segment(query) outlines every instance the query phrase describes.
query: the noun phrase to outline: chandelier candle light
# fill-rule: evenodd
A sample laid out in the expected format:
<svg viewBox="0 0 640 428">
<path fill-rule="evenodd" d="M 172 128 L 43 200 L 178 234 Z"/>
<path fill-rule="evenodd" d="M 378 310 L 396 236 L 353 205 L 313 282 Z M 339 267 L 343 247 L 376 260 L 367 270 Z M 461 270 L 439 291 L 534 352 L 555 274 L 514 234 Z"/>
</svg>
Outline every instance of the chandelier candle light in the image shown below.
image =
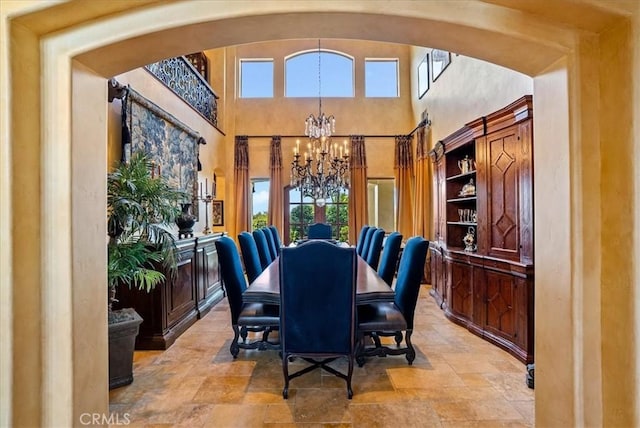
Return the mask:
<svg viewBox="0 0 640 428">
<path fill-rule="evenodd" d="M 317 206 L 322 207 L 330 197 L 338 194 L 341 189 L 347 189 L 348 185 L 349 157 L 349 150 L 346 139 L 342 145 L 332 142 L 332 135 L 335 130 L 335 117 L 327 116 L 322 112 L 320 66 L 320 41 L 318 41 L 318 63 L 319 109 L 317 118 L 312 113 L 305 119 L 305 136 L 309 137 L 306 150 L 302 156 L 300 150 L 300 141 L 296 140 L 296 145 L 293 149 L 294 158 L 291 164 L 291 185 L 299 189 L 303 196 L 313 198 Z"/>
</svg>

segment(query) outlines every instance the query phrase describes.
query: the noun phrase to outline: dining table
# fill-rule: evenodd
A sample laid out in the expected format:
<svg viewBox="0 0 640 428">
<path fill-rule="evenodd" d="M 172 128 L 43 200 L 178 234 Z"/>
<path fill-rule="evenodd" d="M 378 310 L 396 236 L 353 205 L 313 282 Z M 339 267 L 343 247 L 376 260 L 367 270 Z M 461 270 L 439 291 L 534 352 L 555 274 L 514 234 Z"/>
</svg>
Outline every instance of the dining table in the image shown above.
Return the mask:
<svg viewBox="0 0 640 428">
<path fill-rule="evenodd" d="M 375 270 L 368 265 L 366 261 L 357 255 L 357 260 L 356 267 L 357 271 L 356 278 L 356 304 L 359 305 L 378 302 L 393 302 L 395 295 L 394 290 L 379 276 Z M 247 303 L 259 303 L 280 305 L 280 284 L 279 286 L 280 273 L 279 258 L 276 258 L 247 288 L 243 294 L 243 301 Z"/>
</svg>

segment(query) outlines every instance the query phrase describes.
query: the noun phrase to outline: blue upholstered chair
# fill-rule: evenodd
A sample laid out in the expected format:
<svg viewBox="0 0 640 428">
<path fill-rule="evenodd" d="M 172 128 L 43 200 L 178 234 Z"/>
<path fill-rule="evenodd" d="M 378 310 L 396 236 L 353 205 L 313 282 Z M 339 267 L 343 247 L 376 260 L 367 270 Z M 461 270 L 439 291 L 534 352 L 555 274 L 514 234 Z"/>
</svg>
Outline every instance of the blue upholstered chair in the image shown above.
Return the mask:
<svg viewBox="0 0 640 428">
<path fill-rule="evenodd" d="M 258 229 L 253 231 L 253 236 L 256 243 L 260 260 L 261 266 L 263 270 L 273 261 L 266 236 L 262 230 Z"/>
<path fill-rule="evenodd" d="M 405 354 L 410 366 L 415 358 L 415 350 L 411 342 L 414 320 L 414 314 L 428 248 L 429 242 L 421 237 L 417 236 L 409 239 L 405 246 L 398 270 L 398 277 L 396 282 L 394 302 L 382 302 L 358 306 L 358 327 L 359 341 L 357 353 L 357 361 L 360 366 L 364 365 L 365 357 L 372 356 L 380 356 Z M 382 346 L 379 336 L 395 336 L 396 347 Z M 370 336 L 374 343 L 374 347 L 365 347 L 365 336 Z M 399 347 L 402 340 L 402 331 L 406 332 L 404 338 L 407 347 Z"/>
<path fill-rule="evenodd" d="M 356 246 L 356 251 L 359 256 L 362 256 L 362 253 L 364 245 L 365 237 L 367 232 L 370 228 L 370 226 L 366 225 L 362 227 L 358 236 L 358 238 Z"/>
<path fill-rule="evenodd" d="M 215 241 L 223 284 L 228 300 L 231 313 L 231 322 L 234 334 L 230 349 L 232 356 L 236 358 L 240 349 L 279 349 L 279 343 L 268 341 L 268 335 L 273 330 L 277 330 L 279 326 L 279 309 L 277 305 L 266 305 L 259 303 L 244 303 L 242 294 L 248 287 L 242 269 L 239 254 L 235 244 L 231 238 L 225 236 Z M 253 331 L 262 330 L 262 339 L 246 342 L 246 329 Z M 243 328 L 243 342 L 238 341 Z"/>
<path fill-rule="evenodd" d="M 356 254 L 354 248 L 343 248 L 324 241 L 310 241 L 305 244 L 294 248 L 282 248 L 280 258 L 280 337 L 282 348 L 282 358 L 284 381 L 283 397 L 287 399 L 290 380 L 317 368 L 321 368 L 345 380 L 347 384 L 347 393 L 349 400 L 354 395 L 351 386 L 354 359 L 355 337 Z M 289 359 L 293 357 L 300 357 L 311 365 L 289 375 Z M 348 373 L 344 374 L 327 365 L 338 357 L 346 357 L 348 361 Z"/>
<path fill-rule="evenodd" d="M 271 230 L 276 246 L 276 250 L 278 256 L 282 247 L 282 240 L 281 240 L 279 232 L 276 226 L 272 225 L 267 227 Z"/>
<path fill-rule="evenodd" d="M 367 255 L 366 260 L 369 265 L 375 270 L 377 270 L 379 262 L 380 255 L 384 238 L 385 232 L 384 230 L 379 228 L 374 233 L 370 241 Z"/>
<path fill-rule="evenodd" d="M 377 229 L 376 227 L 370 227 L 366 232 L 363 243 L 362 248 L 362 252 L 361 257 L 366 260 L 368 255 L 371 240 L 374 234 Z"/>
<path fill-rule="evenodd" d="M 308 226 L 308 239 L 332 239 L 332 230 L 330 224 L 322 223 L 315 223 Z"/>
<path fill-rule="evenodd" d="M 265 226 L 265 227 L 261 228 L 266 237 L 270 253 L 271 259 L 272 261 L 276 259 L 278 254 L 277 253 L 276 246 L 271 229 Z"/>
<path fill-rule="evenodd" d="M 391 286 L 396 270 L 398 258 L 400 251 L 403 235 L 398 232 L 394 232 L 389 235 L 385 241 L 378 269 L 378 274 L 385 282 Z"/>
<path fill-rule="evenodd" d="M 238 235 L 238 240 L 242 254 L 246 273 L 249 283 L 252 283 L 263 271 L 260 260 L 258 249 L 252 234 L 244 231 Z"/>
</svg>

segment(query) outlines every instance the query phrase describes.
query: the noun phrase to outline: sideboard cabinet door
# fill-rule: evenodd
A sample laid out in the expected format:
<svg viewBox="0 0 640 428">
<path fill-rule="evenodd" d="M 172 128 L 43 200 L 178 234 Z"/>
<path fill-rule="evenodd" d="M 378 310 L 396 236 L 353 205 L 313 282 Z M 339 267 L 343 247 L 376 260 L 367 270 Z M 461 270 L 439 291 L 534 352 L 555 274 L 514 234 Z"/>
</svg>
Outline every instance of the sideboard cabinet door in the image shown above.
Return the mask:
<svg viewBox="0 0 640 428">
<path fill-rule="evenodd" d="M 515 282 L 516 278 L 509 274 L 488 270 L 484 270 L 485 280 L 485 314 L 483 327 L 485 331 L 494 335 L 505 339 L 510 342 L 515 342 L 516 336 L 516 298 L 515 294 L 516 290 Z"/>
<path fill-rule="evenodd" d="M 473 313 L 473 267 L 469 264 L 462 263 L 450 260 L 446 260 L 447 298 L 446 304 L 449 317 L 460 324 L 465 325 L 472 319 Z"/>
<path fill-rule="evenodd" d="M 197 253 L 198 285 L 197 289 L 198 293 L 198 315 L 201 319 L 210 309 L 224 297 L 220 276 L 218 257 L 214 242 L 224 235 L 220 234 L 212 234 L 197 237 Z"/>
<path fill-rule="evenodd" d="M 167 327 L 172 328 L 187 317 L 191 317 L 195 312 L 195 302 L 196 298 L 194 284 L 195 274 L 194 276 L 195 262 L 193 248 L 179 250 L 178 255 L 178 265 L 177 274 L 172 279 L 171 275 L 167 275 L 165 291 L 167 294 L 166 299 L 167 305 L 166 309 L 167 315 Z"/>
</svg>

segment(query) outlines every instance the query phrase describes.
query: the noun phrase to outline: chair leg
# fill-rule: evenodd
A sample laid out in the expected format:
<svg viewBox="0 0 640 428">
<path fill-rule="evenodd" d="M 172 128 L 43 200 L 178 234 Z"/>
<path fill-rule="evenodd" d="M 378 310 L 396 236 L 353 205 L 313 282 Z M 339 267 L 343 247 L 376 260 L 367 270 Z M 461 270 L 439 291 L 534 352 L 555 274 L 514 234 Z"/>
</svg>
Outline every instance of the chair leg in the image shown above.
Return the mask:
<svg viewBox="0 0 640 428">
<path fill-rule="evenodd" d="M 405 334 L 405 339 L 407 346 L 406 358 L 408 362 L 409 365 L 412 365 L 416 355 L 415 350 L 412 344 L 411 340 L 412 330 L 408 329 Z"/>
<path fill-rule="evenodd" d="M 282 394 L 284 399 L 288 399 L 289 380 L 288 367 L 288 355 L 284 352 L 282 360 L 282 364 L 284 380 L 284 386 Z"/>
<path fill-rule="evenodd" d="M 356 346 L 355 353 L 354 351 L 356 361 L 359 367 L 363 367 L 365 363 L 364 353 L 365 347 L 365 343 L 364 343 L 366 336 L 367 335 L 360 333 L 358 339 L 356 342 Z"/>
<path fill-rule="evenodd" d="M 352 399 L 353 395 L 352 384 L 352 378 L 354 362 L 354 358 L 352 354 L 348 359 L 348 372 L 346 381 L 347 383 L 347 387 L 348 399 Z"/>
<path fill-rule="evenodd" d="M 396 331 L 394 337 L 396 344 L 396 345 L 398 348 L 401 344 L 403 339 L 403 335 L 401 331 Z"/>
<path fill-rule="evenodd" d="M 239 348 L 238 341 L 240 334 L 240 330 L 238 326 L 237 325 L 233 325 L 232 327 L 234 332 L 234 337 L 230 346 L 230 352 L 235 360 L 235 357 L 236 359 L 239 352 Z"/>
</svg>

